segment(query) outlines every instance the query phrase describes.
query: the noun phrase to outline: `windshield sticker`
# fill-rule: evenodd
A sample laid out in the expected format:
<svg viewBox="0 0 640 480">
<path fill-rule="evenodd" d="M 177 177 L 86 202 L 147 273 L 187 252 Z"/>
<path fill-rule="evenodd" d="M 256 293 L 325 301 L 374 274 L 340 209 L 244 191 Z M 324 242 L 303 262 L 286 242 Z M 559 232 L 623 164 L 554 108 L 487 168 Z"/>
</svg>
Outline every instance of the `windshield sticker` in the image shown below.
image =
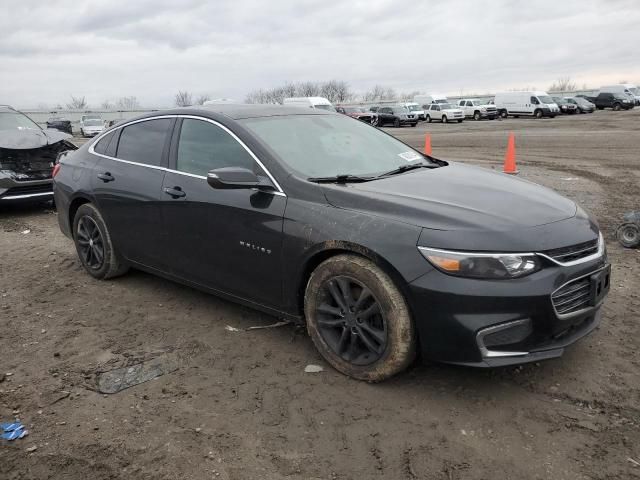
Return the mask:
<svg viewBox="0 0 640 480">
<path fill-rule="evenodd" d="M 417 152 L 409 151 L 408 152 L 404 152 L 397 155 L 399 156 L 408 162 L 419 160 L 421 160 L 420 156 Z"/>
</svg>

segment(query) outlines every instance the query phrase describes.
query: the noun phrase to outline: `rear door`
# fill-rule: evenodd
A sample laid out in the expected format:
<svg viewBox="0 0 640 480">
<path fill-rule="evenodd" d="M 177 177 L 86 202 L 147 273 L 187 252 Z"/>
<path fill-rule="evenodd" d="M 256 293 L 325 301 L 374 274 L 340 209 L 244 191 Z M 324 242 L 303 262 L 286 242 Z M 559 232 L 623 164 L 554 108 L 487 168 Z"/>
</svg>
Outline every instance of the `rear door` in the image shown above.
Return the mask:
<svg viewBox="0 0 640 480">
<path fill-rule="evenodd" d="M 104 218 L 115 246 L 126 259 L 163 271 L 163 253 L 161 249 L 161 216 L 162 184 L 168 159 L 168 148 L 171 129 L 176 118 L 158 118 L 139 121 L 117 130 L 106 144 L 101 145 L 102 140 L 94 146 L 94 154 L 101 156 L 94 170 L 93 189 L 98 207 Z"/>
<path fill-rule="evenodd" d="M 287 197 L 280 191 L 268 192 L 251 189 L 214 189 L 207 183 L 206 176 L 210 170 L 226 167 L 241 167 L 250 169 L 260 176 L 269 176 L 253 155 L 225 126 L 206 119 L 184 118 L 178 121 L 172 143 L 170 168 L 164 179 L 163 207 L 164 227 L 166 234 L 166 249 L 172 253 L 167 259 L 172 274 L 186 280 L 264 305 L 278 307 L 282 302 L 281 254 L 283 219 Z"/>
</svg>

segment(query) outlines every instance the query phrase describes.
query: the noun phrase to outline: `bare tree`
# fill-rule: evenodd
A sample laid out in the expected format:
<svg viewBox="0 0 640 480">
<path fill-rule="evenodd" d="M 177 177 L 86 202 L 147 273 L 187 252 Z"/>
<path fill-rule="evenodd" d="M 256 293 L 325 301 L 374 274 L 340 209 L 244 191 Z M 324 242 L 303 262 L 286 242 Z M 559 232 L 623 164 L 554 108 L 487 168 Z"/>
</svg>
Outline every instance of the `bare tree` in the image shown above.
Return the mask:
<svg viewBox="0 0 640 480">
<path fill-rule="evenodd" d="M 106 100 L 101 103 L 101 109 L 107 110 L 111 110 L 115 107 L 114 106 L 110 101 Z"/>
<path fill-rule="evenodd" d="M 179 91 L 175 96 L 175 105 L 179 107 L 187 107 L 193 105 L 192 95 L 190 92 L 186 91 Z"/>
<path fill-rule="evenodd" d="M 209 94 L 202 94 L 198 96 L 195 102 L 195 105 L 202 105 L 206 102 L 211 100 L 211 98 Z"/>
<path fill-rule="evenodd" d="M 300 82 L 295 84 L 289 83 L 269 89 L 261 89 L 250 92 L 244 100 L 248 103 L 264 103 L 281 104 L 285 98 L 294 97 L 302 97 L 321 96 L 326 98 L 333 103 L 338 103 L 347 101 L 353 98 L 354 95 L 346 81 L 331 80 L 323 82 Z"/>
<path fill-rule="evenodd" d="M 310 81 L 300 82 L 296 84 L 296 92 L 295 96 L 307 97 L 318 96 L 320 93 L 318 84 Z"/>
<path fill-rule="evenodd" d="M 88 105 L 84 96 L 80 97 L 75 97 L 71 94 L 71 101 L 66 105 L 68 109 L 85 109 L 89 106 Z"/>
<path fill-rule="evenodd" d="M 120 110 L 136 110 L 140 108 L 140 104 L 135 96 L 130 96 L 126 97 L 122 97 L 116 101 L 116 107 Z"/>
<path fill-rule="evenodd" d="M 547 89 L 551 92 L 572 91 L 577 90 L 577 84 L 572 81 L 570 76 L 565 77 L 560 77 Z"/>
</svg>

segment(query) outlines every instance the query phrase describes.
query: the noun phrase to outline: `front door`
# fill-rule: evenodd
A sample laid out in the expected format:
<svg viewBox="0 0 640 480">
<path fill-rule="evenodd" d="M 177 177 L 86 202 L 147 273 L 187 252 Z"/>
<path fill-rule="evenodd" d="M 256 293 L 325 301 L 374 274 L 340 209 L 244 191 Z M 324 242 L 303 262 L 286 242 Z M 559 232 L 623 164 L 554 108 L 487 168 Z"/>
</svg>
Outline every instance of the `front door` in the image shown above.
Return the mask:
<svg viewBox="0 0 640 480">
<path fill-rule="evenodd" d="M 279 306 L 282 300 L 281 277 L 283 216 L 287 197 L 281 192 L 266 192 L 253 189 L 214 190 L 207 182 L 206 175 L 212 169 L 227 167 L 242 167 L 251 169 L 258 175 L 267 176 L 243 144 L 225 128 L 215 122 L 203 119 L 186 118 L 179 121 L 170 160 L 171 170 L 165 175 L 163 185 L 164 198 L 163 205 L 164 228 L 171 273 L 181 278 L 268 306 Z"/>
</svg>

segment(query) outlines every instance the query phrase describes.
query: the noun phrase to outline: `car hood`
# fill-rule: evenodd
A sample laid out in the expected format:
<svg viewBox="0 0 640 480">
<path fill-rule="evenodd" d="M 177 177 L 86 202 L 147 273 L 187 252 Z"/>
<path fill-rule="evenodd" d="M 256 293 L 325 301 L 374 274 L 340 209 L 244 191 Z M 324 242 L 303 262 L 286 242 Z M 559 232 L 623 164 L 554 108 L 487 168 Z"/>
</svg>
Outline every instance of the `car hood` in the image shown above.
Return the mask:
<svg viewBox="0 0 640 480">
<path fill-rule="evenodd" d="M 561 236 L 542 237 L 534 232 L 552 231 L 555 227 L 548 226 L 576 217 L 577 207 L 575 203 L 551 190 L 533 183 L 482 168 L 452 163 L 447 166 L 434 169 L 416 170 L 374 181 L 341 185 L 324 185 L 326 199 L 332 206 L 353 210 L 404 222 L 431 230 L 431 247 L 488 250 L 499 248 L 509 251 L 524 249 L 544 249 L 573 244 L 578 236 L 585 241 L 597 237 L 597 229 L 588 218 L 580 218 L 580 227 L 574 226 Z M 450 233 L 459 232 L 459 236 Z"/>
<path fill-rule="evenodd" d="M 13 149 L 19 150 L 39 148 L 72 138 L 72 136 L 54 129 L 34 130 L 36 129 L 12 129 L 10 130 L 0 130 L 0 148 Z"/>
</svg>

